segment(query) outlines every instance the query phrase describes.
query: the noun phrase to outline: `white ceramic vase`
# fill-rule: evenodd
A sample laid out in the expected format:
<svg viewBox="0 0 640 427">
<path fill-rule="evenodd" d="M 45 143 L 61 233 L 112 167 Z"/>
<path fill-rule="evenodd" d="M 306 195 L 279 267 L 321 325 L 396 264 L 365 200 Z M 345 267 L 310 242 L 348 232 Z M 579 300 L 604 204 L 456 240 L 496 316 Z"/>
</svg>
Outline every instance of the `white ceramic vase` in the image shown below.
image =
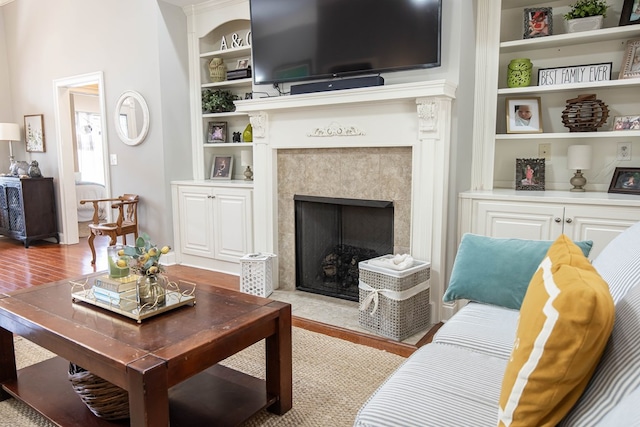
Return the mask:
<svg viewBox="0 0 640 427">
<path fill-rule="evenodd" d="M 567 33 L 572 33 L 585 31 L 594 30 L 602 28 L 603 24 L 603 18 L 602 14 L 597 16 L 594 16 L 582 18 L 578 18 L 565 21 L 565 25 Z"/>
</svg>

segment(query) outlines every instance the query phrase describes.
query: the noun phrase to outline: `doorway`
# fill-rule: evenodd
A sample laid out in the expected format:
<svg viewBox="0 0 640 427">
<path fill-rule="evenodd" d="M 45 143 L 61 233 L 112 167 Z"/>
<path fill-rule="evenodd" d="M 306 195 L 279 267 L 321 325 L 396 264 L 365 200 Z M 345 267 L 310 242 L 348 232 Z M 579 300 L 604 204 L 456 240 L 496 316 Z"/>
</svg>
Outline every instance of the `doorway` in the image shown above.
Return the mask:
<svg viewBox="0 0 640 427">
<path fill-rule="evenodd" d="M 54 80 L 54 90 L 55 120 L 58 145 L 59 195 L 59 209 L 61 221 L 60 240 L 62 244 L 77 244 L 79 240 L 79 207 L 76 181 L 83 181 L 82 173 L 80 169 L 81 156 L 85 157 L 85 169 L 90 168 L 86 163 L 88 159 L 87 154 L 79 154 L 79 138 L 78 131 L 87 132 L 97 139 L 91 138 L 92 151 L 97 152 L 98 161 L 102 174 L 96 175 L 92 172 L 89 179 L 101 181 L 97 184 L 104 185 L 104 197 L 110 197 L 111 192 L 110 187 L 105 107 L 103 72 L 99 72 Z M 94 107 L 82 107 L 76 108 L 76 104 L 82 104 L 89 101 Z M 90 114 L 81 117 L 87 120 L 87 124 L 81 121 L 78 112 Z M 100 135 L 93 132 L 94 128 L 99 130 Z M 95 149 L 98 141 L 100 146 Z"/>
</svg>

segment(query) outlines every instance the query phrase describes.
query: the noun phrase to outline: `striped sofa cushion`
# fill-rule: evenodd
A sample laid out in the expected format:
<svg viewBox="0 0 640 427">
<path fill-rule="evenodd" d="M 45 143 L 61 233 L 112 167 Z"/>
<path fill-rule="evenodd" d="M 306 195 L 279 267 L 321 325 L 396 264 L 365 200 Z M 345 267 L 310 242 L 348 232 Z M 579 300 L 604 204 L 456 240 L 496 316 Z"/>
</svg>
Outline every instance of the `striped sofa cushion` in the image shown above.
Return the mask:
<svg viewBox="0 0 640 427">
<path fill-rule="evenodd" d="M 447 345 L 429 344 L 419 349 L 374 393 L 360 410 L 354 423 L 355 427 L 399 427 L 456 426 L 495 427 L 501 381 L 507 361 L 465 349 Z"/>
<path fill-rule="evenodd" d="M 579 400 L 560 425 L 565 426 L 593 426 L 602 421 L 605 415 L 640 386 L 640 286 L 634 286 L 616 306 L 616 314 L 613 332 L 608 342 L 595 374 Z"/>
<path fill-rule="evenodd" d="M 598 423 L 596 427 L 610 427 L 614 426 L 635 427 L 640 427 L 640 387 L 627 396 L 610 412 Z"/>
<path fill-rule="evenodd" d="M 470 350 L 505 359 L 510 357 L 515 337 L 519 312 L 520 311 L 492 305 L 471 302 L 457 312 L 457 313 L 441 327 L 433 339 L 434 343 L 454 345 L 466 348 Z"/>
<path fill-rule="evenodd" d="M 593 262 L 593 266 L 608 284 L 615 304 L 625 296 L 628 290 L 640 282 L 640 222 L 620 234 L 607 245 Z"/>
</svg>

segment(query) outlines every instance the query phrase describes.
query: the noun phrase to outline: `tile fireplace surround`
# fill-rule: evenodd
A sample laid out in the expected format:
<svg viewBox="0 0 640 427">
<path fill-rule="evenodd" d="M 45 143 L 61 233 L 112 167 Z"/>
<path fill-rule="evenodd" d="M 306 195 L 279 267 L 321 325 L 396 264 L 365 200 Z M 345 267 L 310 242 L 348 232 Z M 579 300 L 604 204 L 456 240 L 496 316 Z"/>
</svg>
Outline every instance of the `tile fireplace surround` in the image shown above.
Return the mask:
<svg viewBox="0 0 640 427">
<path fill-rule="evenodd" d="M 267 179 L 256 179 L 254 186 L 254 209 L 255 251 L 277 253 L 278 268 L 275 283 L 283 290 L 295 290 L 295 254 L 294 247 L 293 194 L 383 200 L 394 200 L 394 248 L 397 253 L 409 252 L 415 259 L 431 261 L 431 283 L 432 323 L 441 320 L 446 309 L 442 304 L 443 285 L 440 281 L 440 271 L 445 268 L 448 184 L 451 120 L 451 104 L 455 96 L 455 84 L 442 80 L 271 98 L 263 98 L 237 102 L 237 111 L 248 112 L 253 128 L 254 175 Z"/>
</svg>

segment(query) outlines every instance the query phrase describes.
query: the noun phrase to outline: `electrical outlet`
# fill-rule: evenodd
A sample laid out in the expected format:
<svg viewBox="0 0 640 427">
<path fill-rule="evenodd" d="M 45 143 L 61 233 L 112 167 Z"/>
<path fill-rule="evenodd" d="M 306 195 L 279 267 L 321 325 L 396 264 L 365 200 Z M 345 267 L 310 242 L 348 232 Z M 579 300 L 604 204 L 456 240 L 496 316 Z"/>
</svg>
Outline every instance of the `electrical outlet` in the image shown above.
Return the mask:
<svg viewBox="0 0 640 427">
<path fill-rule="evenodd" d="M 550 160 L 551 156 L 551 144 L 549 143 L 543 143 L 538 145 L 538 156 L 539 158 L 543 158 L 546 160 Z"/>
<path fill-rule="evenodd" d="M 619 142 L 617 147 L 617 151 L 616 160 L 623 161 L 630 161 L 631 159 L 631 143 L 629 142 Z"/>
<path fill-rule="evenodd" d="M 118 164 L 117 154 L 111 154 L 110 157 L 110 165 L 114 165 L 114 166 Z"/>
</svg>

